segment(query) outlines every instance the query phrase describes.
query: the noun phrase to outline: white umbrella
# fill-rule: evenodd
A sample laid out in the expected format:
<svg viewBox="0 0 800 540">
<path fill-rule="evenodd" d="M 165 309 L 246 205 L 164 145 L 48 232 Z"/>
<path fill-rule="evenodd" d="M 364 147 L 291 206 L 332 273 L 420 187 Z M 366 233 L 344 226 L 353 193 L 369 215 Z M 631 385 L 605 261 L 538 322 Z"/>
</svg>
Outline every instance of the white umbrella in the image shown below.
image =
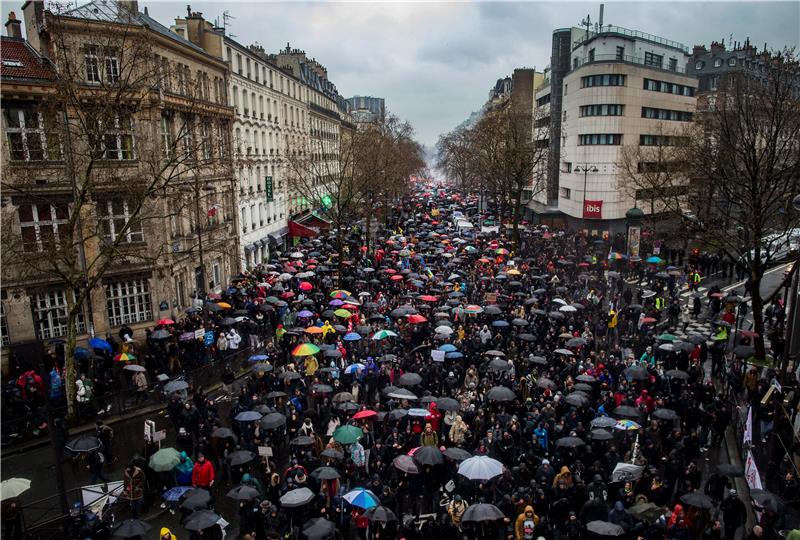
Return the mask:
<svg viewBox="0 0 800 540">
<path fill-rule="evenodd" d="M 294 258 L 299 259 L 304 257 L 304 254 L 301 252 L 294 252 L 289 256 L 292 258 Z"/>
<path fill-rule="evenodd" d="M 279 275 L 279 280 L 282 281 L 288 281 L 292 279 L 292 275 L 288 273 L 283 273 Z"/>
<path fill-rule="evenodd" d="M 576 308 L 570 305 L 564 305 L 559 308 L 559 311 L 564 312 L 576 312 L 577 310 Z"/>
<path fill-rule="evenodd" d="M 459 466 L 458 473 L 471 480 L 482 480 L 487 481 L 502 474 L 504 469 L 504 465 L 500 461 L 484 455 L 478 455 L 464 460 Z"/>
<path fill-rule="evenodd" d="M 454 330 L 451 328 L 445 325 L 441 325 L 441 326 L 436 327 L 435 332 L 438 334 L 448 335 L 448 336 L 453 334 Z"/>
<path fill-rule="evenodd" d="M 22 478 L 11 478 L 3 481 L 0 485 L 0 499 L 5 500 L 5 499 L 17 497 L 21 494 L 29 489 L 31 484 L 30 480 Z"/>
<path fill-rule="evenodd" d="M 569 304 L 564 300 L 560 298 L 554 298 L 552 301 L 552 302 L 557 303 L 564 305 L 565 305 Z"/>
</svg>

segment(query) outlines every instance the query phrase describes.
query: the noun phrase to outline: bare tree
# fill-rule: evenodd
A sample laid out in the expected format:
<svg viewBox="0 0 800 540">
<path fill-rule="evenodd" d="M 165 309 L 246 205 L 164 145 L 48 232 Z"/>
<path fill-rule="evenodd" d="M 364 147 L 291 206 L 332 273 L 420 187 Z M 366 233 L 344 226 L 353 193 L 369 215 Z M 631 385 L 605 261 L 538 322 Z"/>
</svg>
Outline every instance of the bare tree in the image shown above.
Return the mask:
<svg viewBox="0 0 800 540">
<path fill-rule="evenodd" d="M 230 176 L 230 161 L 227 149 L 227 126 L 206 126 L 216 131 L 216 148 L 193 119 L 196 112 L 189 103 L 182 108 L 180 125 L 165 127 L 162 121 L 164 80 L 170 76 L 156 60 L 148 29 L 123 18 L 114 22 L 85 20 L 47 11 L 47 30 L 55 77 L 29 114 L 42 118 L 46 140 L 36 151 L 48 152 L 44 158 L 31 156 L 32 140 L 11 140 L 9 166 L 3 171 L 2 184 L 4 195 L 20 200 L 19 215 L 5 212 L 6 230 L 19 230 L 21 234 L 3 234 L 3 277 L 7 283 L 46 284 L 56 282 L 66 290 L 65 382 L 69 415 L 74 414 L 76 369 L 75 354 L 79 323 L 84 324 L 87 304 L 105 278 L 160 263 L 163 253 L 165 219 L 177 206 L 166 199 L 167 194 L 200 170 L 205 174 Z M 22 214 L 33 211 L 47 213 L 45 227 L 21 227 Z M 30 167 L 39 159 L 64 163 L 35 171 Z"/>
</svg>

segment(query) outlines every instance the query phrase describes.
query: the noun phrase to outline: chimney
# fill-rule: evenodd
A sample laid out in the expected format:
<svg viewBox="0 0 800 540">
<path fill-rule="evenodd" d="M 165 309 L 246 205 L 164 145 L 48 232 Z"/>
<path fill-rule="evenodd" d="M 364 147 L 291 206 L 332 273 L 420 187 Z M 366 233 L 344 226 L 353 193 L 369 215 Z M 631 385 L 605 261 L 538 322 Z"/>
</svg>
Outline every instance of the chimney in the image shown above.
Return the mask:
<svg viewBox="0 0 800 540">
<path fill-rule="evenodd" d="M 11 11 L 8 16 L 8 20 L 5 24 L 7 36 L 13 38 L 20 39 L 22 38 L 21 25 L 21 21 L 16 18 L 15 12 Z"/>
<path fill-rule="evenodd" d="M 693 56 L 696 58 L 700 56 L 704 55 L 708 52 L 707 51 L 704 45 L 695 45 L 693 48 Z"/>
<path fill-rule="evenodd" d="M 51 59 L 50 43 L 46 29 L 46 24 L 44 4 L 43 0 L 28 0 L 22 6 L 23 17 L 26 29 L 26 39 L 33 49 L 43 56 Z"/>
<path fill-rule="evenodd" d="M 138 15 L 139 12 L 138 7 L 138 0 L 117 0 L 117 5 L 118 15 L 121 17 L 129 17 Z"/>
<path fill-rule="evenodd" d="M 715 41 L 711 43 L 711 51 L 712 55 L 715 55 L 725 51 L 725 48 L 724 43 L 720 43 Z"/>
</svg>

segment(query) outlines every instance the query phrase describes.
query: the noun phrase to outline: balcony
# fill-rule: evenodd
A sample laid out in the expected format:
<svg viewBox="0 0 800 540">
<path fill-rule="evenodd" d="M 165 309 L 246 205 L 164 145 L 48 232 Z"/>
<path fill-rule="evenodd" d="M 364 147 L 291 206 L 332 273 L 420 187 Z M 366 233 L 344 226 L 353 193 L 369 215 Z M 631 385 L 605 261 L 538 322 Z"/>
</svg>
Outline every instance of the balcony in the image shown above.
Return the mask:
<svg viewBox="0 0 800 540">
<path fill-rule="evenodd" d="M 673 73 L 683 75 L 687 75 L 687 67 L 679 68 L 675 70 L 671 70 L 668 66 L 664 68 L 664 64 L 658 65 L 651 62 L 645 62 L 644 57 L 639 57 L 627 55 L 608 54 L 606 55 L 595 55 L 592 57 L 585 57 L 577 61 L 573 60 L 572 72 L 586 65 L 602 63 L 613 63 L 617 62 L 621 63 L 639 65 L 644 67 L 669 73 Z"/>
<path fill-rule="evenodd" d="M 589 32 L 589 37 L 573 46 L 573 50 L 582 45 L 600 36 L 611 35 L 617 35 L 650 41 L 650 42 L 676 49 L 688 55 L 691 51 L 687 46 L 681 43 L 643 32 L 637 30 L 633 30 L 622 27 L 610 25 L 604 25 L 601 32 Z"/>
</svg>

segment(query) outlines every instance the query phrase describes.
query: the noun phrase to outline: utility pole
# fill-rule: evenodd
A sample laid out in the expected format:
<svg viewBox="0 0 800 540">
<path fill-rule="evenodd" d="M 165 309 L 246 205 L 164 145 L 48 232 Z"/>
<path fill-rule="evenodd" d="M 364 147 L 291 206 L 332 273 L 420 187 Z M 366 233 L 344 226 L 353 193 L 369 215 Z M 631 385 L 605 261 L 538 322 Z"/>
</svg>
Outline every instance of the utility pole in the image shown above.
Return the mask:
<svg viewBox="0 0 800 540">
<path fill-rule="evenodd" d="M 574 171 L 579 173 L 583 171 L 584 177 L 583 187 L 581 216 L 582 222 L 584 227 L 588 230 L 585 214 L 586 202 L 586 195 L 587 187 L 588 173 L 594 173 L 599 172 L 598 168 L 594 165 L 588 164 L 584 164 L 582 167 L 580 166 L 575 167 Z"/>
</svg>

